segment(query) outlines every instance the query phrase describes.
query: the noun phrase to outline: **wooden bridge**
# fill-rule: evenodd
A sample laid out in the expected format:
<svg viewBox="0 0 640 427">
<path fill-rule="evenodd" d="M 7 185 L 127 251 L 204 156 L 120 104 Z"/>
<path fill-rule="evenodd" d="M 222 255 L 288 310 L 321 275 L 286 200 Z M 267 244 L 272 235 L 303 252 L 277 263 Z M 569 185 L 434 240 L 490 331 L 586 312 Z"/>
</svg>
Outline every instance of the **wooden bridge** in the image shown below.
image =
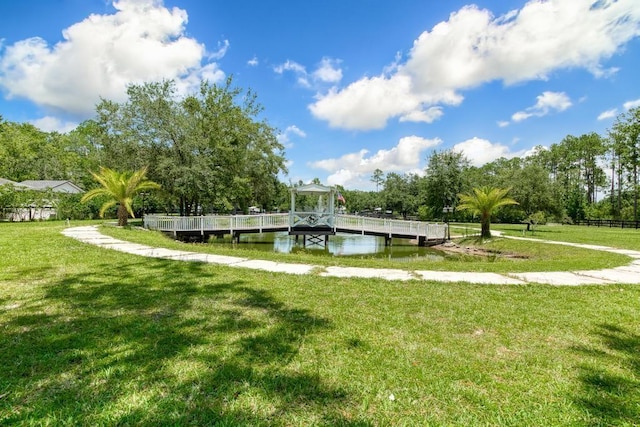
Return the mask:
<svg viewBox="0 0 640 427">
<path fill-rule="evenodd" d="M 172 234 L 174 238 L 186 240 L 191 239 L 206 241 L 212 236 L 232 235 L 234 239 L 239 240 L 240 235 L 246 233 L 287 232 L 291 235 L 326 236 L 343 233 L 380 236 L 385 238 L 385 244 L 390 245 L 392 238 L 415 239 L 421 247 L 440 243 L 446 240 L 448 224 L 363 217 L 354 215 L 324 214 L 317 212 L 290 212 L 292 213 L 249 215 L 232 215 L 226 216 L 214 215 L 186 217 L 155 215 L 144 215 L 144 227 Z"/>
</svg>

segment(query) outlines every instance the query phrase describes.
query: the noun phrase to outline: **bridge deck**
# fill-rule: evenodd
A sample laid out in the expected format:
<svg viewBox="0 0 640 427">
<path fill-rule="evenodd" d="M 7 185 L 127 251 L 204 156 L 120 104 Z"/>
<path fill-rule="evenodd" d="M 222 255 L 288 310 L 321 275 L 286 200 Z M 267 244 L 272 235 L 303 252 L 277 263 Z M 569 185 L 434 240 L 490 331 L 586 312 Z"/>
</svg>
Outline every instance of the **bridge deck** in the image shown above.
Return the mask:
<svg viewBox="0 0 640 427">
<path fill-rule="evenodd" d="M 235 236 L 244 233 L 258 233 L 287 231 L 291 234 L 326 234 L 345 233 L 380 236 L 390 239 L 394 238 L 417 239 L 420 245 L 430 244 L 446 240 L 447 232 L 447 224 L 374 218 L 349 215 L 335 215 L 334 222 L 314 227 L 307 225 L 300 227 L 291 226 L 290 214 L 239 215 L 221 216 L 216 215 L 185 217 L 154 215 L 145 215 L 144 224 L 145 228 L 171 233 L 177 238 L 185 236 L 207 238 L 212 235 L 220 235 L 231 234 Z"/>
</svg>

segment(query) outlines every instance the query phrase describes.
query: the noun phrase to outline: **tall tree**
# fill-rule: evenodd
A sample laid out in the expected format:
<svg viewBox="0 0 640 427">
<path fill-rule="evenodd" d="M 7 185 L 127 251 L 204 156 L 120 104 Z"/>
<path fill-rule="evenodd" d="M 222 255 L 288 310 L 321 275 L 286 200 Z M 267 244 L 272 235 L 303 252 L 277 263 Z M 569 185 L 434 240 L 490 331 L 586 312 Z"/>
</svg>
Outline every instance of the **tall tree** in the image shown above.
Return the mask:
<svg viewBox="0 0 640 427">
<path fill-rule="evenodd" d="M 439 152 L 433 152 L 429 158 L 426 170 L 425 185 L 427 204 L 436 214 L 441 213 L 444 206 L 455 206 L 458 201 L 458 194 L 467 190 L 469 186 L 466 173 L 471 164 L 464 154 L 453 150 L 446 150 Z"/>
<path fill-rule="evenodd" d="M 179 97 L 173 80 L 128 87 L 129 101 L 120 105 L 104 99 L 98 106 L 98 123 L 108 165 L 121 164 L 135 170 L 148 163 L 150 178 L 160 183 L 178 207 L 182 215 L 192 215 L 205 206 L 218 210 L 230 210 L 233 206 L 244 209 L 252 203 L 266 204 L 266 198 L 277 194 L 277 173 L 286 171 L 283 147 L 276 139 L 276 131 L 266 122 L 255 119 L 263 111 L 254 93 L 233 87 L 231 77 L 222 85 L 213 85 L 203 81 L 197 94 Z"/>
<path fill-rule="evenodd" d="M 633 219 L 638 220 L 639 173 L 640 163 L 640 107 L 635 107 L 619 115 L 616 120 L 611 131 L 612 136 L 616 144 L 616 148 L 621 160 L 621 166 L 628 175 L 633 196 Z"/>
<path fill-rule="evenodd" d="M 378 169 L 375 169 L 372 175 L 371 180 L 376 186 L 376 191 L 379 191 L 379 187 L 385 182 L 384 173 L 381 169 L 377 168 Z"/>
<path fill-rule="evenodd" d="M 511 189 L 504 189 L 485 187 L 480 188 L 474 188 L 472 192 L 458 195 L 461 203 L 456 207 L 460 210 L 467 210 L 480 215 L 481 227 L 481 238 L 491 238 L 490 226 L 492 214 L 501 206 L 517 204 L 517 202 L 506 195 Z"/>
<path fill-rule="evenodd" d="M 108 168 L 102 167 L 99 173 L 91 173 L 100 186 L 89 191 L 82 197 L 81 202 L 86 202 L 98 196 L 106 196 L 110 199 L 102 205 L 99 213 L 101 217 L 104 216 L 105 211 L 118 203 L 117 217 L 119 226 L 126 226 L 128 222 L 128 216 L 136 217 L 132 208 L 133 198 L 142 191 L 160 188 L 160 185 L 146 178 L 147 169 L 143 168 L 133 173 L 125 172 L 119 172 Z"/>
</svg>

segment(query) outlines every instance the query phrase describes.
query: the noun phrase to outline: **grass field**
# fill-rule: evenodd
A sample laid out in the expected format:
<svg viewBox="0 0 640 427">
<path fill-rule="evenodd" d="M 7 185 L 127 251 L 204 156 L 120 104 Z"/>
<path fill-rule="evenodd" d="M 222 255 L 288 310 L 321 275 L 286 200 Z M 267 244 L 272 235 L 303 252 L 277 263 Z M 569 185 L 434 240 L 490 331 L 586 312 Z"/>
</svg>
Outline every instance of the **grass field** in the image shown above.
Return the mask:
<svg viewBox="0 0 640 427">
<path fill-rule="evenodd" d="M 500 425 L 636 425 L 640 419 L 640 289 L 636 286 L 551 287 L 542 285 L 500 286 L 293 276 L 202 264 L 143 258 L 86 245 L 60 235 L 63 223 L 0 224 L 0 425 L 100 425 L 335 426 Z M 638 233 L 620 244 L 636 246 Z"/>
<path fill-rule="evenodd" d="M 305 263 L 315 265 L 332 265 L 362 267 L 388 268 L 412 270 L 469 271 L 505 273 L 514 272 L 584 270 L 609 268 L 628 264 L 631 260 L 627 256 L 599 251 L 533 242 L 499 239 L 479 243 L 475 238 L 468 238 L 461 242 L 462 245 L 478 246 L 499 254 L 516 254 L 522 257 L 513 258 L 497 256 L 482 257 L 472 256 L 458 256 L 436 260 L 428 258 L 417 258 L 410 261 L 389 259 L 366 256 L 359 258 L 352 257 L 318 256 L 306 253 L 286 254 L 247 249 L 241 244 L 236 245 L 228 244 L 188 244 L 176 241 L 160 233 L 137 229 L 119 229 L 115 227 L 101 227 L 101 232 L 116 238 L 152 246 L 191 251 L 286 262 Z M 640 234 L 635 234 L 636 239 L 640 240 Z"/>
</svg>

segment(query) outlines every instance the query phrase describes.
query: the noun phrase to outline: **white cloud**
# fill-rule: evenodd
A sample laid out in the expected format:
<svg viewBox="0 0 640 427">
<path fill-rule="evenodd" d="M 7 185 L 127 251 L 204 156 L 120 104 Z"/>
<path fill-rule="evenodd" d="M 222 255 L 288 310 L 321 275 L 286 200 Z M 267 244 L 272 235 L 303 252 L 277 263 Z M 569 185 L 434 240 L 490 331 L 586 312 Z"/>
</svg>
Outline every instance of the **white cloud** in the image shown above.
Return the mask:
<svg viewBox="0 0 640 427">
<path fill-rule="evenodd" d="M 423 111 L 423 101 L 412 92 L 410 78 L 397 74 L 391 78 L 379 77 L 365 78 L 351 84 L 341 92 L 333 88 L 325 95 L 319 97 L 317 102 L 308 106 L 314 116 L 328 121 L 331 127 L 359 130 L 381 129 L 385 127 L 389 118 L 401 115 L 406 119 Z M 451 94 L 448 104 L 460 103 L 461 99 Z M 434 118 L 437 110 L 432 110 L 431 113 Z"/>
<path fill-rule="evenodd" d="M 396 146 L 388 150 L 381 150 L 370 156 L 368 150 L 364 149 L 354 153 L 349 153 L 337 159 L 327 159 L 309 163 L 310 167 L 324 170 L 329 172 L 328 181 L 329 185 L 337 185 L 352 186 L 362 181 L 364 176 L 368 176 L 376 169 L 382 169 L 385 173 L 392 172 L 406 173 L 417 171 L 420 161 L 425 157 L 421 154 L 426 150 L 436 146 L 442 142 L 439 138 L 428 139 L 413 135 L 401 138 Z"/>
<path fill-rule="evenodd" d="M 420 122 L 431 123 L 436 120 L 440 118 L 443 114 L 442 107 L 431 107 L 424 111 L 422 110 L 415 110 L 408 113 L 400 117 L 399 121 L 402 122 L 408 121 L 413 122 Z"/>
<path fill-rule="evenodd" d="M 623 105 L 623 107 L 627 110 L 637 107 L 640 107 L 640 99 L 636 99 L 638 100 L 634 100 L 626 102 Z"/>
<path fill-rule="evenodd" d="M 614 109 L 607 110 L 601 113 L 597 118 L 597 120 L 604 120 L 614 118 L 617 114 L 618 111 L 617 108 L 612 108 Z"/>
<path fill-rule="evenodd" d="M 320 62 L 316 70 L 309 74 L 305 66 L 289 59 L 284 63 L 274 67 L 274 72 L 282 75 L 286 71 L 292 72 L 297 78 L 297 83 L 306 88 L 311 88 L 315 85 L 311 83 L 329 83 L 334 84 L 339 82 L 342 78 L 342 71 L 338 66 L 341 60 L 324 57 Z"/>
<path fill-rule="evenodd" d="M 73 130 L 77 127 L 78 123 L 63 121 L 57 118 L 49 116 L 46 116 L 39 119 L 33 120 L 29 122 L 39 129 L 46 132 L 52 132 L 67 133 Z"/>
<path fill-rule="evenodd" d="M 560 112 L 565 110 L 572 106 L 572 103 L 569 97 L 563 92 L 554 92 L 546 91 L 537 97 L 537 101 L 535 105 L 526 109 L 526 110 L 517 112 L 512 115 L 512 120 L 515 122 L 519 122 L 533 116 L 540 117 L 544 116 L 553 111 L 557 111 Z"/>
<path fill-rule="evenodd" d="M 510 122 L 508 121 L 499 121 L 498 120 L 497 125 L 502 128 L 509 126 Z"/>
<path fill-rule="evenodd" d="M 164 79 L 175 79 L 179 87 L 191 86 L 202 77 L 211 79 L 214 83 L 225 76 L 215 63 L 202 63 L 205 56 L 218 59 L 226 52 L 229 43 L 225 41 L 218 45 L 218 51 L 207 54 L 204 45 L 185 35 L 185 27 L 188 18 L 185 11 L 176 7 L 170 9 L 163 6 L 161 0 L 120 0 L 113 3 L 116 13 L 108 15 L 94 14 L 62 31 L 63 40 L 50 47 L 43 38 L 33 37 L 5 46 L 0 62 L 0 86 L 4 88 L 9 98 L 18 97 L 26 98 L 50 110 L 61 110 L 79 117 L 88 117 L 101 97 L 117 101 L 125 100 L 127 84 Z"/>
<path fill-rule="evenodd" d="M 290 143 L 290 136 L 293 135 L 303 138 L 307 137 L 306 133 L 294 125 L 291 125 L 286 128 L 284 132 L 280 133 L 277 137 L 278 141 L 285 146 L 290 148 L 294 145 Z"/>
<path fill-rule="evenodd" d="M 288 60 L 286 62 L 278 66 L 274 67 L 274 71 L 279 74 L 284 74 L 285 71 L 291 71 L 296 75 L 298 84 L 304 87 L 311 87 L 306 69 L 304 66 L 294 61 Z"/>
<path fill-rule="evenodd" d="M 309 108 L 315 117 L 328 121 L 331 126 L 362 130 L 379 129 L 391 118 L 410 115 L 415 111 L 438 105 L 458 105 L 463 99 L 459 92 L 491 81 L 500 80 L 508 84 L 532 80 L 546 80 L 553 71 L 575 68 L 587 68 L 595 77 L 604 77 L 616 71 L 603 69 L 603 62 L 611 57 L 627 42 L 640 34 L 640 3 L 636 0 L 598 1 L 549 0 L 545 1 L 531 0 L 521 9 L 496 18 L 489 11 L 473 6 L 467 6 L 450 15 L 449 19 L 422 33 L 414 43 L 405 63 L 400 64 L 398 59 L 379 76 L 362 78 L 340 90 L 334 89 L 319 97 Z"/>
<path fill-rule="evenodd" d="M 463 153 L 471 162 L 473 165 L 478 167 L 502 157 L 506 158 L 510 158 L 523 155 L 525 151 L 512 152 L 508 147 L 498 143 L 493 143 L 487 140 L 475 137 L 465 141 L 455 144 L 452 149 L 457 152 Z"/>
<path fill-rule="evenodd" d="M 255 55 L 253 58 L 248 61 L 247 60 L 247 65 L 254 67 L 258 65 L 259 63 L 259 61 L 257 57 Z"/>
<path fill-rule="evenodd" d="M 323 58 L 320 64 L 317 69 L 313 73 L 313 78 L 318 81 L 330 83 L 338 83 L 342 78 L 342 70 L 337 66 L 341 61 L 328 58 Z"/>
</svg>

